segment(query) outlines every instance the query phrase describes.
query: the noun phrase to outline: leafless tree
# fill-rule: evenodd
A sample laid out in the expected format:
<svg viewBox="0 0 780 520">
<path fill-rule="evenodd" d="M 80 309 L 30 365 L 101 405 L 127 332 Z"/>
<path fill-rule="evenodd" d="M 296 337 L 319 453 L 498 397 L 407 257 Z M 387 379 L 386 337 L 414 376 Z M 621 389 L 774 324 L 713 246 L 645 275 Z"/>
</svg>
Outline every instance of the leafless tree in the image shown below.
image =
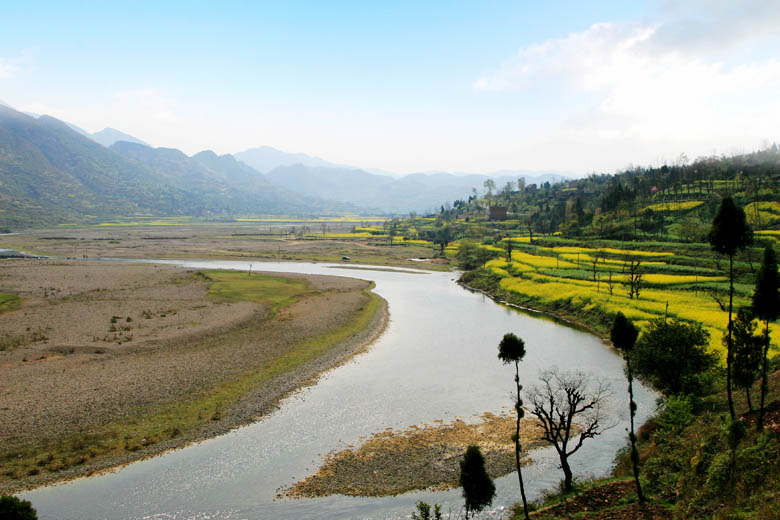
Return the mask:
<svg viewBox="0 0 780 520">
<path fill-rule="evenodd" d="M 629 285 L 629 291 L 628 295 L 632 300 L 635 296 L 639 300 L 641 286 L 642 274 L 639 269 L 642 261 L 631 259 L 629 266 L 629 272 L 627 280 Z"/>
<path fill-rule="evenodd" d="M 542 439 L 550 443 L 556 449 L 564 475 L 564 491 L 571 491 L 573 482 L 573 474 L 567 458 L 579 450 L 585 440 L 599 435 L 616 424 L 610 422 L 603 409 L 611 393 L 606 383 L 584 372 L 559 372 L 556 367 L 542 372 L 539 378 L 541 382 L 526 393 L 532 414 L 539 419 Z"/>
</svg>

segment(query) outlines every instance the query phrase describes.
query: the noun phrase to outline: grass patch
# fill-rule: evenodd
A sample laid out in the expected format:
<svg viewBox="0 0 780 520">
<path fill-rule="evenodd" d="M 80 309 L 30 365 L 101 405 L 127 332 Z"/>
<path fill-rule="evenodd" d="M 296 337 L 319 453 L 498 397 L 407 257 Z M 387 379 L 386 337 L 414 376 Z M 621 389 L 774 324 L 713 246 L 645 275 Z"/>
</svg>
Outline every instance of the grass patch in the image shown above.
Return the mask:
<svg viewBox="0 0 780 520">
<path fill-rule="evenodd" d="M 0 293 L 0 313 L 12 310 L 18 308 L 20 304 L 21 300 L 18 295 L 7 293 Z"/>
<path fill-rule="evenodd" d="M 251 274 L 241 271 L 207 271 L 199 275 L 210 282 L 209 297 L 219 302 L 235 302 L 246 301 L 258 303 L 269 307 L 273 313 L 307 295 L 316 293 L 303 278 L 289 278 L 280 276 Z"/>
</svg>

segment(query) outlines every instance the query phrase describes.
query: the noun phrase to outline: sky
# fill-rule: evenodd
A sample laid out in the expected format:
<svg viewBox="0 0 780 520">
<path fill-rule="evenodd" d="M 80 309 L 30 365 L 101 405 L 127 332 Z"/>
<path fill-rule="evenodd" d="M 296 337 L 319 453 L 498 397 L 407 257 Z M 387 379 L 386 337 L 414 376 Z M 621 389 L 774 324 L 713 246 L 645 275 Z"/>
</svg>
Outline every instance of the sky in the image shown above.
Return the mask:
<svg viewBox="0 0 780 520">
<path fill-rule="evenodd" d="M 427 171 L 488 172 L 499 170 L 564 171 L 579 174 L 617 171 L 630 165 L 656 165 L 704 156 L 749 152 L 780 140 L 780 1 L 771 0 L 588 1 L 356 2 L 29 2 L 0 0 L 0 100 L 18 109 L 58 117 L 91 132 L 110 126 L 157 146 L 178 148 L 191 155 L 207 148 L 218 153 L 233 153 L 262 145 L 318 156 L 333 162 L 404 173 Z"/>
</svg>

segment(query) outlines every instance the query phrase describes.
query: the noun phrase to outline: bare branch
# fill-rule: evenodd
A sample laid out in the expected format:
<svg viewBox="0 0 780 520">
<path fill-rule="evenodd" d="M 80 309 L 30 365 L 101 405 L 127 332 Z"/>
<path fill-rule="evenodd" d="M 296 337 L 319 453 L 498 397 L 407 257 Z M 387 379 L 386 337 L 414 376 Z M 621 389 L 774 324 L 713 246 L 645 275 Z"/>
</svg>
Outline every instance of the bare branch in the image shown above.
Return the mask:
<svg viewBox="0 0 780 520">
<path fill-rule="evenodd" d="M 713 299 L 719 306 L 722 311 L 727 311 L 727 308 L 716 293 L 714 291 L 710 291 L 709 294 Z"/>
<path fill-rule="evenodd" d="M 567 487 L 571 484 L 571 471 L 568 464 L 568 457 L 579 449 L 586 439 L 595 437 L 616 424 L 606 424 L 606 418 L 602 409 L 610 394 L 607 384 L 583 372 L 558 372 L 557 367 L 540 373 L 540 384 L 530 389 L 526 395 L 531 406 L 531 413 L 540 420 L 540 427 L 543 431 L 541 438 L 554 446 L 559 455 Z M 573 448 L 568 448 L 573 435 L 577 436 L 577 441 Z"/>
</svg>

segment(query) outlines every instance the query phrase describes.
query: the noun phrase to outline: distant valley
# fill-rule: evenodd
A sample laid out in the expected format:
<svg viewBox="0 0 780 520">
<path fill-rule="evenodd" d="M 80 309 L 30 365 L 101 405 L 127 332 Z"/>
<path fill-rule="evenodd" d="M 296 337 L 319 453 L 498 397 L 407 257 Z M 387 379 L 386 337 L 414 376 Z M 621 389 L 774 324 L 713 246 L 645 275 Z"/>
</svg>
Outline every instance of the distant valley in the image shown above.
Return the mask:
<svg viewBox="0 0 780 520">
<path fill-rule="evenodd" d="M 70 124 L 48 116 L 29 115 L 0 104 L 0 229 L 10 230 L 68 223 L 95 223 L 118 217 L 159 216 L 189 216 L 203 218 L 225 218 L 254 215 L 285 215 L 308 216 L 349 212 L 359 214 L 401 214 L 430 212 L 458 199 L 467 199 L 474 188 L 482 192 L 485 179 L 492 178 L 499 188 L 524 176 L 526 184 L 563 181 L 567 176 L 556 172 L 533 175 L 526 172 L 500 172 L 491 176 L 482 174 L 420 173 L 400 176 L 377 170 L 368 170 L 333 163 L 301 153 L 287 153 L 266 146 L 226 155 L 203 151 L 190 157 L 177 149 L 152 147 L 142 140 L 112 128 L 90 133 Z"/>
</svg>

